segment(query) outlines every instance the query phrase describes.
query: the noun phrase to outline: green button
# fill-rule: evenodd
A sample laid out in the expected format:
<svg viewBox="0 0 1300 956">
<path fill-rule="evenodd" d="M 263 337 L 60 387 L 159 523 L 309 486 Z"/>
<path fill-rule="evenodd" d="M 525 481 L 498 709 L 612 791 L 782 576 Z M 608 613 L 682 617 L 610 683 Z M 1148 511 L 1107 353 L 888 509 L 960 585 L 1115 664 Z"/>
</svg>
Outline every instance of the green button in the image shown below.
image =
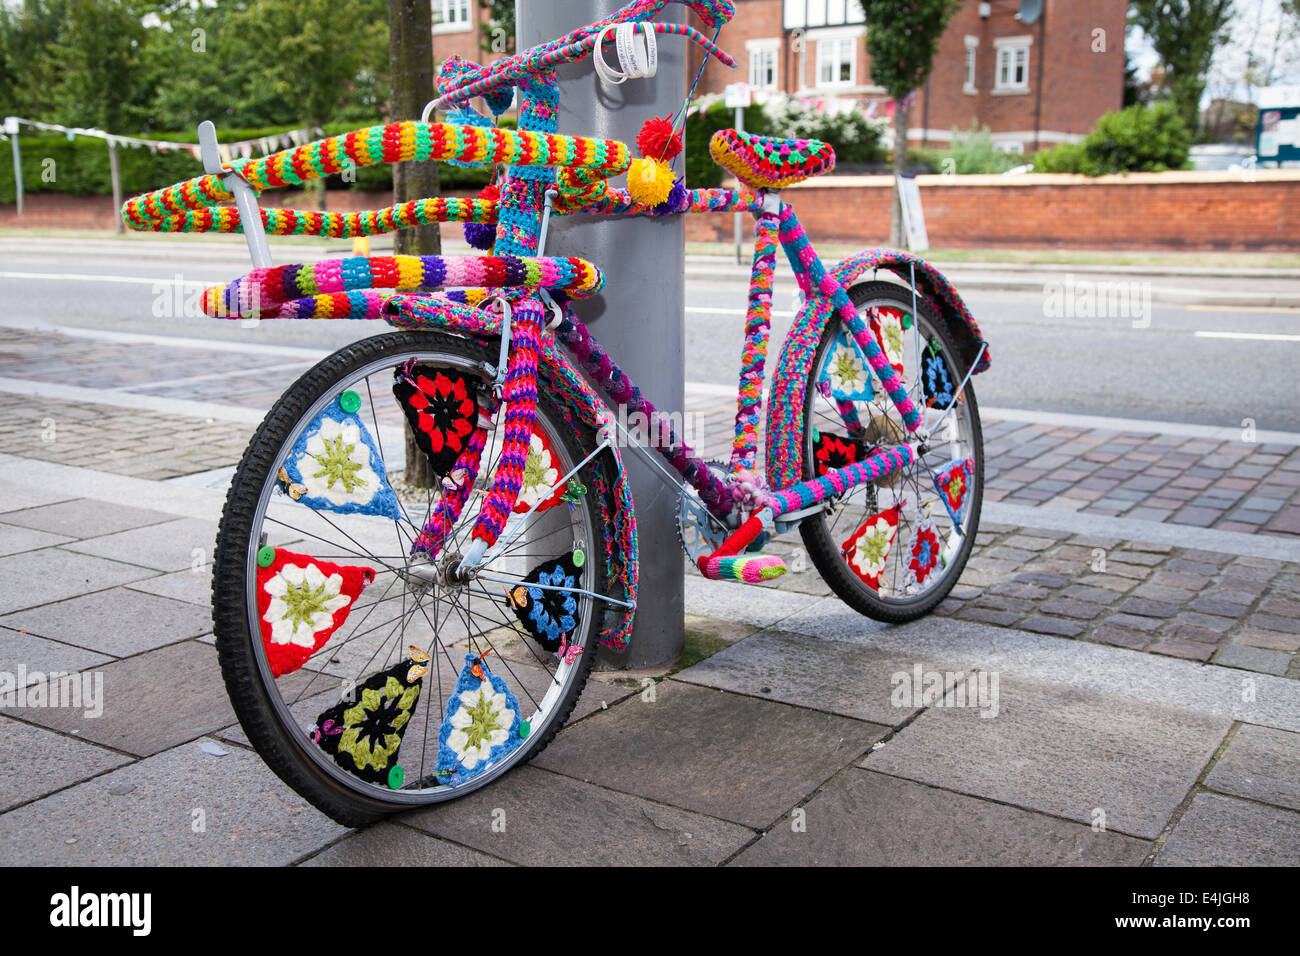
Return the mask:
<svg viewBox="0 0 1300 956">
<path fill-rule="evenodd" d="M 581 568 L 585 562 L 585 552 L 581 549 L 574 549 L 572 556 L 572 563 L 577 568 Z"/>
<path fill-rule="evenodd" d="M 271 546 L 267 545 L 259 548 L 256 559 L 259 566 L 264 568 L 268 567 L 275 561 L 276 553 L 276 549 Z"/>
<path fill-rule="evenodd" d="M 341 395 L 339 400 L 341 409 L 348 414 L 354 414 L 361 408 L 361 399 L 358 393 L 349 389 Z"/>
<path fill-rule="evenodd" d="M 399 765 L 394 765 L 390 770 L 388 776 L 388 785 L 391 790 L 400 790 L 404 781 L 404 769 Z"/>
<path fill-rule="evenodd" d="M 908 314 L 903 314 L 901 323 L 904 330 L 911 330 L 913 323 L 913 317 Z"/>
<path fill-rule="evenodd" d="M 519 725 L 518 732 L 520 739 L 526 739 L 529 735 L 531 731 L 530 722 L 528 721 L 521 721 Z"/>
</svg>

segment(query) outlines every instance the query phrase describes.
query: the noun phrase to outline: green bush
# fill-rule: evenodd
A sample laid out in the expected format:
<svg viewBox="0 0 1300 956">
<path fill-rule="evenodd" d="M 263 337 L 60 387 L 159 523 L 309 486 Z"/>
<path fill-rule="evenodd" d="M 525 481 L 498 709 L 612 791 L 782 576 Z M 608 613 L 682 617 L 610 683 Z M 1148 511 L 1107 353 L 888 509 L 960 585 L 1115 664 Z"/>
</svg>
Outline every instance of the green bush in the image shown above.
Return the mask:
<svg viewBox="0 0 1300 956">
<path fill-rule="evenodd" d="M 1033 161 L 1036 172 L 1061 173 L 1080 173 L 1091 176 L 1130 172 L 1154 172 L 1186 168 L 1192 138 L 1181 118 L 1171 104 L 1162 102 L 1149 107 L 1138 105 L 1104 115 L 1094 130 L 1081 143 L 1064 143 L 1035 155 Z"/>
<path fill-rule="evenodd" d="M 1094 131 L 1084 140 L 1081 172 L 1091 176 L 1128 172 L 1153 172 L 1182 169 L 1187 163 L 1192 136 L 1174 106 L 1168 102 L 1159 102 L 1152 106 L 1132 106 L 1116 113 L 1109 113 L 1102 117 Z"/>
<path fill-rule="evenodd" d="M 989 127 L 973 125 L 970 130 L 962 131 L 954 128 L 952 144 L 948 149 L 940 151 L 937 155 L 939 172 L 961 175 L 1001 173 L 1023 162 L 1023 157 L 997 149 L 991 138 Z"/>
</svg>

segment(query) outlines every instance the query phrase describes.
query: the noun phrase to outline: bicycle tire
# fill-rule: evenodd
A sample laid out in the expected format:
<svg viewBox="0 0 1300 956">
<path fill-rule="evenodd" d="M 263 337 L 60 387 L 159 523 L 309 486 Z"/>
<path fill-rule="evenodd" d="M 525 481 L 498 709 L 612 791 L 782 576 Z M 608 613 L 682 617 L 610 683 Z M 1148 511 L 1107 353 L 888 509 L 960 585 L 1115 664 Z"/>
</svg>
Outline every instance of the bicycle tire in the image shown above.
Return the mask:
<svg viewBox="0 0 1300 956">
<path fill-rule="evenodd" d="M 969 510 L 963 515 L 964 535 L 935 583 L 912 596 L 883 598 L 852 571 L 842 549 L 847 534 L 867 516 L 881 511 L 875 486 L 865 486 L 864 505 L 844 527 L 832 523 L 824 512 L 800 523 L 800 534 L 813 564 L 834 593 L 849 606 L 868 617 L 888 623 L 905 623 L 927 615 L 948 595 L 957 582 L 973 548 L 979 524 L 983 486 L 983 443 L 977 400 L 971 382 L 966 383 L 954 412 L 966 426 L 957 443 L 973 461 L 967 500 Z M 818 416 L 814 413 L 819 394 L 815 384 L 839 329 L 839 318 L 831 317 L 816 351 L 805 399 L 803 446 L 804 478 L 814 477 L 813 445 Z M 861 314 L 871 307 L 891 306 L 909 315 L 914 309 L 909 289 L 892 282 L 876 281 L 857 285 L 849 290 L 850 298 Z M 935 316 L 923 300 L 917 299 L 916 328 L 926 342 L 932 334 L 939 340 L 946 368 L 954 383 L 961 381 L 951 357 L 958 354 L 945 324 Z M 876 382 L 876 404 L 867 407 L 887 416 L 901 434 L 901 419 Z M 904 470 L 903 485 L 924 493 L 922 464 L 915 464 Z M 897 540 L 904 537 L 901 525 L 887 561 L 893 560 L 895 569 L 909 542 Z M 905 378 L 914 401 L 924 408 L 913 368 L 908 368 Z M 926 421 L 933 421 L 938 413 L 929 410 Z"/>
<path fill-rule="evenodd" d="M 337 395 L 367 369 L 384 370 L 411 357 L 480 369 L 497 360 L 498 343 L 441 332 L 395 332 L 368 338 L 337 351 L 303 374 L 277 401 L 255 433 L 238 466 L 229 491 L 218 532 L 213 579 L 214 632 L 225 685 L 239 722 L 255 750 L 286 784 L 331 818 L 348 827 L 363 826 L 393 812 L 453 799 L 478 789 L 541 752 L 568 719 L 587 681 L 594 659 L 603 610 L 592 598 L 585 598 L 585 614 L 570 643 L 584 648 L 575 663 L 557 665 L 552 684 L 563 669 L 563 686 L 550 706 L 531 734 L 499 763 L 461 786 L 387 790 L 334 771 L 290 708 L 280 683 L 294 676 L 271 677 L 256 620 L 256 608 L 251 609 L 253 552 L 262 547 L 277 473 L 289 449 L 329 395 Z M 575 466 L 596 445 L 595 435 L 583 427 L 575 435 L 543 382 L 539 382 L 538 425 L 564 465 Z M 584 579 L 589 590 L 604 594 L 604 531 L 598 505 L 586 494 L 569 508 L 570 520 L 580 524 L 592 574 Z M 576 473 L 588 489 L 605 463 L 598 455 Z M 425 707 L 426 747 L 433 708 L 432 690 L 417 699 Z M 478 510 L 470 502 L 456 527 L 470 527 Z M 435 651 L 434 681 L 447 676 Z M 480 619 L 466 613 L 467 631 Z M 379 428 L 372 390 L 372 422 Z M 422 749 L 420 780 L 427 779 Z M 438 683 L 438 703 L 443 706 L 442 684 Z M 409 729 L 401 747 L 411 742 Z M 443 640 L 434 626 L 434 641 Z M 338 633 L 324 643 L 327 650 Z M 481 474 L 480 485 L 491 478 Z"/>
</svg>

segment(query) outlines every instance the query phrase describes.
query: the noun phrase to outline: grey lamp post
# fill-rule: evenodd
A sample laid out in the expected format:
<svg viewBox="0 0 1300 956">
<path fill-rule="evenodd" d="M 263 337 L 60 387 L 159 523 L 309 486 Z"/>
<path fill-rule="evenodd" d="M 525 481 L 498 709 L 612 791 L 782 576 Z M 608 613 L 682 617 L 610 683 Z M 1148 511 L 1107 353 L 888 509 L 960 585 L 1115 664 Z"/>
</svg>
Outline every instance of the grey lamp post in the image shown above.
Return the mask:
<svg viewBox="0 0 1300 956">
<path fill-rule="evenodd" d="M 614 358 L 662 412 L 681 412 L 684 402 L 684 220 L 680 217 L 650 217 L 618 220 L 577 216 L 552 219 L 545 254 L 584 256 L 605 271 L 609 281 L 602 296 L 580 301 L 577 311 Z M 684 563 L 675 528 L 676 494 L 632 450 L 623 450 L 637 509 L 641 594 L 630 651 L 616 659 L 619 667 L 640 668 L 666 663 L 680 654 L 684 641 Z M 681 105 L 686 89 L 687 52 L 684 38 L 660 36 L 658 74 L 651 79 L 633 79 L 617 86 L 602 84 L 589 61 L 559 68 L 561 99 L 558 120 L 560 133 L 618 139 L 634 149 L 640 125 L 652 115 L 671 116 Z M 518 49 L 524 49 L 596 21 L 625 5 L 628 0 L 516 0 Z M 685 18 L 686 7 L 671 5 L 660 16 Z"/>
</svg>

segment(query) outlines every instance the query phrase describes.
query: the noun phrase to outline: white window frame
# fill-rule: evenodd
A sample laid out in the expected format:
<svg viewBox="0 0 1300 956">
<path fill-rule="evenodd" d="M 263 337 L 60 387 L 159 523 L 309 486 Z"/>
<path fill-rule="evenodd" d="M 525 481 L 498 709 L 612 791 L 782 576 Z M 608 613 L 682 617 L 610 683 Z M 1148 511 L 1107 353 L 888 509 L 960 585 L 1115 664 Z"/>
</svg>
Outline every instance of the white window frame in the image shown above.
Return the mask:
<svg viewBox="0 0 1300 956">
<path fill-rule="evenodd" d="M 746 47 L 749 59 L 749 85 L 756 90 L 776 91 L 780 89 L 780 62 L 781 38 L 765 38 L 746 41 Z M 762 82 L 762 75 L 767 65 L 770 65 L 771 78 L 770 82 Z"/>
<path fill-rule="evenodd" d="M 1002 37 L 994 40 L 996 55 L 994 86 L 994 95 L 1024 94 L 1029 92 L 1029 81 L 1031 62 L 1032 37 L 1028 36 Z M 1021 71 L 1021 77 L 1017 79 L 1016 73 Z"/>
<path fill-rule="evenodd" d="M 433 34 L 470 32 L 475 27 L 475 0 L 431 0 L 433 13 Z"/>
<path fill-rule="evenodd" d="M 857 82 L 858 34 L 834 34 L 818 36 L 814 67 L 815 73 L 815 87 L 819 89 L 850 88 L 855 86 Z M 840 78 L 841 69 L 845 61 L 846 47 L 848 52 L 849 76 L 847 80 Z M 832 68 L 830 80 L 823 80 L 823 65 L 830 63 Z"/>
<path fill-rule="evenodd" d="M 811 29 L 861 24 L 866 20 L 860 0 L 783 0 L 783 25 L 786 30 Z"/>
<path fill-rule="evenodd" d="M 977 58 L 979 41 L 978 37 L 967 35 L 965 39 L 965 49 L 966 53 L 965 66 L 965 76 L 963 86 L 963 93 L 973 95 L 978 93 L 976 78 L 977 74 Z"/>
</svg>

